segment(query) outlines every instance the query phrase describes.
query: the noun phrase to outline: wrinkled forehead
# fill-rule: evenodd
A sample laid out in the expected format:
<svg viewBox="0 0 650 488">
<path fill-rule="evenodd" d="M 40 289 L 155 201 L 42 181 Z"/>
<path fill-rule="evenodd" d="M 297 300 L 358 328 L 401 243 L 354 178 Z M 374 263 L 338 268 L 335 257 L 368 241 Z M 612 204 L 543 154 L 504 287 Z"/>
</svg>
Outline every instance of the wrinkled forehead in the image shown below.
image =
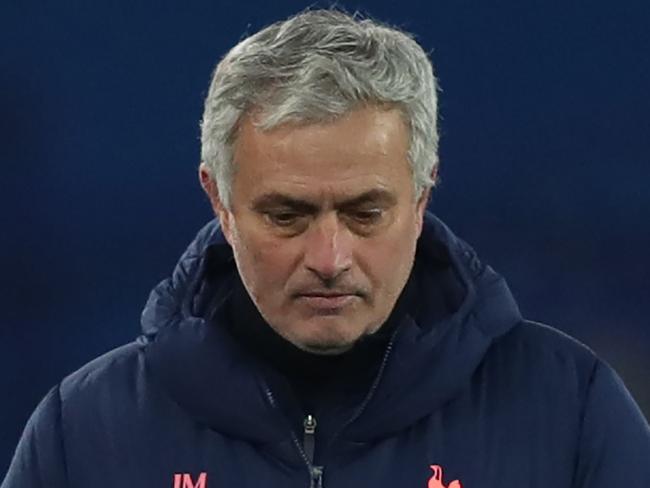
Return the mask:
<svg viewBox="0 0 650 488">
<path fill-rule="evenodd" d="M 254 111 L 246 115 L 239 124 L 237 137 L 234 145 L 235 155 L 235 162 L 240 164 L 248 158 L 261 159 L 276 159 L 280 162 L 296 157 L 314 162 L 318 160 L 332 158 L 329 164 L 333 164 L 338 160 L 353 162 L 364 157 L 403 159 L 408 157 L 408 145 L 409 133 L 400 111 L 394 108 L 378 107 L 373 105 L 360 107 L 339 117 L 316 121 L 290 120 L 270 128 L 264 127 L 262 120 L 263 114 Z"/>
<path fill-rule="evenodd" d="M 331 121 L 310 123 L 287 123 L 265 130 L 256 125 L 254 116 L 249 116 L 241 125 L 234 148 L 235 190 L 250 192 L 263 189 L 267 191 L 312 194 L 341 194 L 347 197 L 375 189 L 400 188 L 405 182 L 408 186 L 413 176 L 408 159 L 408 133 L 399 111 L 392 109 L 387 110 L 374 107 L 363 107 Z"/>
</svg>

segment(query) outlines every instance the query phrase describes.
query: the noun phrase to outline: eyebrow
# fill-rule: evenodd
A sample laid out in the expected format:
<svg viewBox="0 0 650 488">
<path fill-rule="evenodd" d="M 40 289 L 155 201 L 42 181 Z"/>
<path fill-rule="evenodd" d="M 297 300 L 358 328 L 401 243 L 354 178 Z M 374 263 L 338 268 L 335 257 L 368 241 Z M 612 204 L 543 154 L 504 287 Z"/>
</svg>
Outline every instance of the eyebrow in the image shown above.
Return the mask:
<svg viewBox="0 0 650 488">
<path fill-rule="evenodd" d="M 345 201 L 338 205 L 341 208 L 348 208 L 360 206 L 369 203 L 381 204 L 387 206 L 392 206 L 397 203 L 397 199 L 395 195 L 387 190 L 379 189 L 374 189 Z"/>
<path fill-rule="evenodd" d="M 277 192 L 273 192 L 262 195 L 253 202 L 252 208 L 257 211 L 262 211 L 271 207 L 287 207 L 300 212 L 307 213 L 318 213 L 319 206 L 309 201 L 293 197 Z M 369 203 L 376 203 L 384 205 L 388 207 L 394 205 L 397 201 L 395 195 L 387 190 L 379 189 L 373 189 L 359 195 L 344 201 L 336 205 L 337 208 L 342 209 L 352 208 L 358 206 Z"/>
<path fill-rule="evenodd" d="M 257 211 L 261 211 L 273 207 L 286 207 L 305 213 L 314 213 L 318 211 L 318 206 L 308 201 L 295 198 L 276 192 L 275 192 L 262 195 L 253 201 L 252 208 Z"/>
</svg>

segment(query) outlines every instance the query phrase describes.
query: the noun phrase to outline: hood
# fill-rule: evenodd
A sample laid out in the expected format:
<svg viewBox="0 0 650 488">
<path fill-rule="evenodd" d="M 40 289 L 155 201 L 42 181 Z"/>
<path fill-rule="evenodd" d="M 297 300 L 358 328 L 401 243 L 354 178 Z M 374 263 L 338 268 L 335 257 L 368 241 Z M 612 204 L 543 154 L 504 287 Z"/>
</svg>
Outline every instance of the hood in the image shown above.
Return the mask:
<svg viewBox="0 0 650 488">
<path fill-rule="evenodd" d="M 472 376 L 493 341 L 521 321 L 519 310 L 503 279 L 489 267 L 481 263 L 472 248 L 456 236 L 434 215 L 427 213 L 422 234 L 419 240 L 414 271 L 417 275 L 419 304 L 416 311 L 403 319 L 387 351 L 379 376 L 366 400 L 342 434 L 345 439 L 363 442 L 385 437 L 411 425 L 453 398 L 469 385 Z M 203 228 L 181 257 L 171 277 L 161 283 L 152 291 L 142 316 L 144 350 L 147 365 L 155 379 L 174 401 L 197 420 L 224 434 L 258 443 L 286 443 L 290 435 L 288 419 L 281 413 L 266 383 L 262 364 L 242 350 L 219 324 L 219 306 L 227 298 L 236 268 L 232 253 L 215 220 Z"/>
</svg>

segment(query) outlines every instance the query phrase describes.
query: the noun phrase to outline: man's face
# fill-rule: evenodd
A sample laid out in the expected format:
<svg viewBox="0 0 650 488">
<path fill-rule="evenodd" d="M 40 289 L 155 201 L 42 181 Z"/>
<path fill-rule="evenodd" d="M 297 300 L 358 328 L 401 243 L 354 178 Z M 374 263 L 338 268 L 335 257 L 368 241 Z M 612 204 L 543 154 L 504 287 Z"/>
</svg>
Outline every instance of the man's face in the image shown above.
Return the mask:
<svg viewBox="0 0 650 488">
<path fill-rule="evenodd" d="M 250 116 L 243 121 L 234 147 L 235 170 L 229 211 L 222 206 L 205 169 L 201 170 L 202 181 L 221 220 L 224 234 L 232 247 L 242 281 L 265 320 L 283 337 L 303 350 L 323 354 L 336 354 L 349 349 L 360 337 L 375 332 L 387 319 L 410 274 L 426 204 L 426 194 L 416 201 L 411 171 L 407 156 L 409 133 L 398 111 L 368 107 L 356 110 L 333 122 L 306 125 L 288 124 L 266 131 L 257 130 Z"/>
</svg>

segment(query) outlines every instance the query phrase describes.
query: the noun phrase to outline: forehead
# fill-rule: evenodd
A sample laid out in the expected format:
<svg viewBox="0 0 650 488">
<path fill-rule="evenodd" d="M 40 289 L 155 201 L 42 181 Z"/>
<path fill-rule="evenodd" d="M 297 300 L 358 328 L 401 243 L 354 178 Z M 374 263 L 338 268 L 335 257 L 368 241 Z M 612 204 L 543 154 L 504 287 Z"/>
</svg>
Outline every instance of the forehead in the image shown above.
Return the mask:
<svg viewBox="0 0 650 488">
<path fill-rule="evenodd" d="M 399 110 L 365 107 L 351 112 L 333 121 L 308 124 L 287 123 L 269 130 L 262 130 L 256 126 L 255 116 L 246 117 L 240 126 L 234 150 L 235 175 L 233 186 L 233 196 L 237 198 L 237 193 L 248 195 L 271 192 L 309 198 L 336 197 L 347 198 L 377 188 L 397 192 L 402 191 L 405 186 L 411 187 L 411 169 L 408 160 L 408 131 Z"/>
</svg>

